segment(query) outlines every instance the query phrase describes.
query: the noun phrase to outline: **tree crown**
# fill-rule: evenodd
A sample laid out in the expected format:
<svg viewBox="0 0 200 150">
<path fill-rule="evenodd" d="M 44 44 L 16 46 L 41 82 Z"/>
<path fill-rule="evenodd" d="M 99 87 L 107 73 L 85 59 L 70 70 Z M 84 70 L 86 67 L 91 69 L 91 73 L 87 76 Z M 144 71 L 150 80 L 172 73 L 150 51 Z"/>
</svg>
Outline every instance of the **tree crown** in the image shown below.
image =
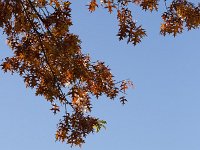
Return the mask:
<svg viewBox="0 0 200 150">
<path fill-rule="evenodd" d="M 42 95 L 46 100 L 52 104 L 52 110 L 54 114 L 60 111 L 64 111 L 64 115 L 58 124 L 56 135 L 56 140 L 62 141 L 72 145 L 80 145 L 84 143 L 84 139 L 89 133 L 97 131 L 104 126 L 106 122 L 97 118 L 90 116 L 89 112 L 92 110 L 91 99 L 94 97 L 98 98 L 100 96 L 105 95 L 110 99 L 114 99 L 119 98 L 123 105 L 127 101 L 125 97 L 127 88 L 134 85 L 129 80 L 115 81 L 114 77 L 109 68 L 105 63 L 100 61 L 92 62 L 89 55 L 83 54 L 81 50 L 81 41 L 78 36 L 70 32 L 70 27 L 73 23 L 71 17 L 70 1 L 52 0 L 18 0 L 14 1 L 4 0 L 0 0 L 0 26 L 7 37 L 7 43 L 13 51 L 14 56 L 5 58 L 5 61 L 1 64 L 2 68 L 5 72 L 9 71 L 13 73 L 17 73 L 22 76 L 27 87 L 36 89 L 36 95 Z M 126 39 L 128 43 L 135 45 L 141 42 L 141 40 L 146 34 L 145 30 L 133 20 L 132 13 L 129 7 L 130 4 L 139 5 L 143 10 L 156 11 L 159 7 L 159 0 L 102 0 L 98 2 L 95 0 L 91 0 L 87 7 L 90 12 L 95 11 L 100 5 L 111 13 L 116 10 L 119 30 L 117 34 L 120 40 Z M 173 0 L 168 7 L 165 0 L 163 2 L 166 7 L 166 11 L 162 16 L 163 22 L 161 25 L 160 32 L 162 35 L 171 34 L 175 36 L 183 31 L 184 27 L 189 30 L 199 28 L 200 22 L 200 5 L 196 6 L 190 2 L 183 0 Z"/>
</svg>

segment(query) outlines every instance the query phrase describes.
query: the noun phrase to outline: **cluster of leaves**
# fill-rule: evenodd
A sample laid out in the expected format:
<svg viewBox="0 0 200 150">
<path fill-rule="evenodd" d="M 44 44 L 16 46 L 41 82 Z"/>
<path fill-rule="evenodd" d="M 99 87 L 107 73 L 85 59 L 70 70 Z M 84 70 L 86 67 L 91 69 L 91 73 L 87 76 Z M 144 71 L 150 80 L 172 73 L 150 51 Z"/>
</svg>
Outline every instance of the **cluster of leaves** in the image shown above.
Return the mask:
<svg viewBox="0 0 200 150">
<path fill-rule="evenodd" d="M 118 1 L 110 0 L 102 0 L 101 5 L 105 8 L 111 13 L 115 10 L 117 11 L 117 15 L 119 30 L 117 35 L 119 38 L 119 40 L 127 39 L 127 43 L 131 43 L 135 45 L 141 42 L 141 39 L 146 36 L 146 32 L 145 29 L 143 29 L 141 25 L 138 26 L 132 17 L 132 13 L 130 9 L 129 8 L 130 4 L 134 4 L 140 6 L 143 10 L 147 11 L 148 10 L 152 12 L 153 10 L 157 11 L 158 9 L 159 4 L 159 0 L 116 0 Z M 163 0 L 163 2 L 166 7 L 166 12 L 164 12 L 162 16 L 164 23 L 162 23 L 160 28 L 160 32 L 162 35 L 166 35 L 166 33 L 171 34 L 173 34 L 175 37 L 178 33 L 182 33 L 183 28 L 185 23 L 185 27 L 189 30 L 193 28 L 199 28 L 200 24 L 200 5 L 199 3 L 197 7 L 193 3 L 186 1 L 188 0 L 173 0 L 168 8 L 168 5 L 167 7 L 166 0 Z M 95 0 L 91 0 L 91 1 L 88 8 L 91 12 L 95 11 L 98 6 L 98 4 Z"/>
<path fill-rule="evenodd" d="M 182 33 L 184 26 L 189 30 L 197 28 L 200 26 L 200 3 L 196 8 L 194 4 L 185 0 L 174 0 L 171 4 L 167 9 L 167 12 L 163 13 L 162 17 L 164 22 L 161 26 L 161 30 L 160 31 L 162 35 L 166 35 L 166 33 L 173 34 L 175 37 L 178 33 Z"/>
<path fill-rule="evenodd" d="M 69 0 L 64 2 L 56 0 L 52 0 L 48 1 L 44 0 L 17 0 L 13 1 L 9 0 L 0 0 L 0 25 L 7 37 L 7 42 L 11 49 L 13 50 L 14 56 L 5 59 L 1 66 L 5 72 L 9 71 L 13 73 L 17 73 L 24 78 L 27 87 L 34 88 L 36 91 L 36 95 L 44 96 L 46 100 L 52 104 L 52 108 L 51 109 L 55 114 L 63 109 L 65 115 L 58 125 L 56 133 L 56 139 L 73 145 L 81 145 L 84 141 L 85 136 L 92 132 L 97 131 L 104 126 L 105 122 L 88 114 L 91 112 L 91 97 L 95 97 L 97 98 L 102 95 L 106 95 L 108 98 L 113 99 L 124 94 L 127 88 L 128 82 L 124 81 L 116 83 L 110 70 L 104 63 L 99 61 L 95 62 L 91 62 L 90 57 L 82 53 L 81 50 L 80 41 L 77 35 L 70 33 L 69 28 L 72 25 L 70 4 Z"/>
<path fill-rule="evenodd" d="M 0 27 L 7 36 L 7 42 L 14 54 L 12 57 L 7 57 L 1 66 L 5 72 L 9 71 L 13 73 L 17 73 L 24 78 L 27 87 L 36 89 L 36 95 L 44 96 L 45 99 L 52 104 L 52 110 L 55 114 L 63 110 L 65 114 L 58 124 L 56 135 L 57 140 L 68 143 L 72 145 L 80 145 L 84 143 L 84 139 L 88 134 L 99 130 L 106 122 L 89 115 L 91 111 L 92 107 L 91 101 L 92 97 L 98 97 L 105 94 L 109 99 L 114 99 L 118 97 L 122 104 L 125 104 L 126 100 L 125 96 L 127 88 L 133 84 L 129 81 L 116 82 L 109 68 L 102 61 L 91 62 L 89 55 L 83 54 L 81 50 L 80 40 L 78 36 L 70 32 L 69 28 L 72 24 L 71 15 L 70 2 L 65 0 L 0 0 Z M 134 4 L 139 6 L 146 11 L 158 10 L 158 0 L 100 0 L 101 5 L 111 13 L 116 9 L 119 28 L 118 36 L 120 40 L 127 39 L 127 42 L 135 45 L 139 43 L 144 36 L 146 36 L 146 32 L 141 25 L 138 26 L 132 17 L 132 13 L 128 5 Z M 195 5 L 185 0 L 173 0 L 171 4 L 162 15 L 164 22 L 161 26 L 161 34 L 165 35 L 167 33 L 175 35 L 182 32 L 184 24 L 188 30 L 194 28 L 198 28 L 200 24 L 200 5 L 195 8 Z M 99 5 L 96 0 L 92 0 L 88 5 L 89 11 L 94 12 Z"/>
</svg>

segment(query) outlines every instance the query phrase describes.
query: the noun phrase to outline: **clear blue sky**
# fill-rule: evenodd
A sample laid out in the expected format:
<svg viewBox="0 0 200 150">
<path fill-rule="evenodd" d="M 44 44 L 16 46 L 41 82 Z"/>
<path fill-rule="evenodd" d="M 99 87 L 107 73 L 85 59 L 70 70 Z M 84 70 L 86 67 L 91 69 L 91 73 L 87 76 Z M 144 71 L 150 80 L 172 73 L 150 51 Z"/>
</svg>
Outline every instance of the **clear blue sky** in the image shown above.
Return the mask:
<svg viewBox="0 0 200 150">
<path fill-rule="evenodd" d="M 175 38 L 171 36 L 162 37 L 159 33 L 159 28 L 161 21 L 161 17 L 162 8 L 157 12 L 152 13 L 147 12 L 141 13 L 140 8 L 132 7 L 135 19 L 147 29 L 148 36 L 138 46 L 127 45 L 126 42 L 119 42 L 116 36 L 117 30 L 116 14 L 110 14 L 101 8 L 92 14 L 88 12 L 86 6 L 87 2 L 79 1 L 73 2 L 73 15 L 74 25 L 71 30 L 81 36 L 83 52 L 89 53 L 94 60 L 104 60 L 110 67 L 117 80 L 130 79 L 135 83 L 136 89 L 128 91 L 128 103 L 123 107 L 118 100 L 111 101 L 103 97 L 98 100 L 93 100 L 94 107 L 92 114 L 102 119 L 108 120 L 107 129 L 97 134 L 91 134 L 86 140 L 86 144 L 82 145 L 82 150 L 101 150 L 103 149 L 114 150 L 200 150 L 200 45 L 200 30 L 185 31 L 182 35 L 179 35 Z M 71 149 L 67 144 L 55 142 L 54 135 L 60 115 L 54 116 L 50 110 L 50 105 L 41 97 L 35 97 L 34 91 L 30 89 L 26 89 L 22 79 L 17 75 L 11 76 L 9 73 L 5 74 L 0 70 L 0 116 L 1 120 L 0 127 L 0 149 L 5 150 L 62 150 Z M 0 45 L 0 59 L 1 59 L 11 54 L 9 49 L 5 43 L 5 36 L 1 36 Z M 196 0 L 192 2 L 199 2 Z"/>
</svg>

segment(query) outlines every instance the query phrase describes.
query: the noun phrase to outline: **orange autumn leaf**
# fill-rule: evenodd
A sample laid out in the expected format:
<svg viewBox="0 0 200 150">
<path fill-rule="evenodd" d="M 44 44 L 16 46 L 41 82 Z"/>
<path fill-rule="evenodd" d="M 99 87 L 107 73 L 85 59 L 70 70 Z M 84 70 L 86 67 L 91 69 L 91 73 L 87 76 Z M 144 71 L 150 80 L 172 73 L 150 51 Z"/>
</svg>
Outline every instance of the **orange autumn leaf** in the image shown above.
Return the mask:
<svg viewBox="0 0 200 150">
<path fill-rule="evenodd" d="M 96 1 L 97 0 L 91 0 L 89 4 L 86 6 L 88 6 L 88 10 L 91 12 L 95 11 L 97 9 L 95 8 L 99 6 L 98 5 Z"/>
</svg>

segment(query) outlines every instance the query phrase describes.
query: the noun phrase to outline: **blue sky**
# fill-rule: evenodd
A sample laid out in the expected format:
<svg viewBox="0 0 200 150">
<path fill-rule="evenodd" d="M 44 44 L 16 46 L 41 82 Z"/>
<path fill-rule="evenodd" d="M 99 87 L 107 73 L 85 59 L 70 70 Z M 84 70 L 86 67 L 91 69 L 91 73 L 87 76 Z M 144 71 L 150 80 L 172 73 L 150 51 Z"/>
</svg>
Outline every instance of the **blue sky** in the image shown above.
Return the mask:
<svg viewBox="0 0 200 150">
<path fill-rule="evenodd" d="M 123 107 L 118 100 L 112 101 L 104 97 L 93 101 L 94 106 L 92 114 L 107 121 L 107 128 L 99 133 L 89 135 L 81 149 L 84 150 L 93 150 L 112 149 L 119 150 L 123 149 L 144 150 L 200 150 L 200 50 L 199 46 L 200 40 L 200 30 L 186 31 L 175 38 L 171 36 L 162 37 L 159 33 L 159 29 L 161 21 L 160 15 L 163 11 L 162 6 L 158 13 L 141 12 L 140 8 L 132 7 L 134 13 L 135 19 L 147 29 L 148 36 L 138 46 L 127 45 L 125 41 L 119 42 L 116 36 L 117 32 L 117 23 L 115 14 L 110 14 L 100 7 L 95 13 L 89 13 L 86 7 L 87 2 L 77 1 L 72 4 L 72 14 L 74 25 L 71 30 L 75 33 L 79 35 L 82 42 L 83 51 L 90 54 L 93 60 L 103 60 L 111 69 L 117 80 L 130 79 L 133 81 L 136 88 L 128 91 L 128 103 Z M 62 150 L 71 149 L 67 144 L 55 142 L 54 135 L 60 115 L 54 116 L 50 110 L 50 105 L 41 97 L 35 97 L 34 91 L 30 89 L 26 89 L 22 79 L 17 75 L 5 74 L 0 70 L 0 98 L 1 102 L 0 115 L 1 120 L 0 129 L 0 147 L 4 150 L 26 150 L 45 149 L 52 150 L 56 149 Z M 1 59 L 11 54 L 11 52 L 5 43 L 5 36 L 1 36 L 0 45 L 1 45 L 0 58 Z M 192 2 L 198 2 L 197 0 Z"/>
</svg>

